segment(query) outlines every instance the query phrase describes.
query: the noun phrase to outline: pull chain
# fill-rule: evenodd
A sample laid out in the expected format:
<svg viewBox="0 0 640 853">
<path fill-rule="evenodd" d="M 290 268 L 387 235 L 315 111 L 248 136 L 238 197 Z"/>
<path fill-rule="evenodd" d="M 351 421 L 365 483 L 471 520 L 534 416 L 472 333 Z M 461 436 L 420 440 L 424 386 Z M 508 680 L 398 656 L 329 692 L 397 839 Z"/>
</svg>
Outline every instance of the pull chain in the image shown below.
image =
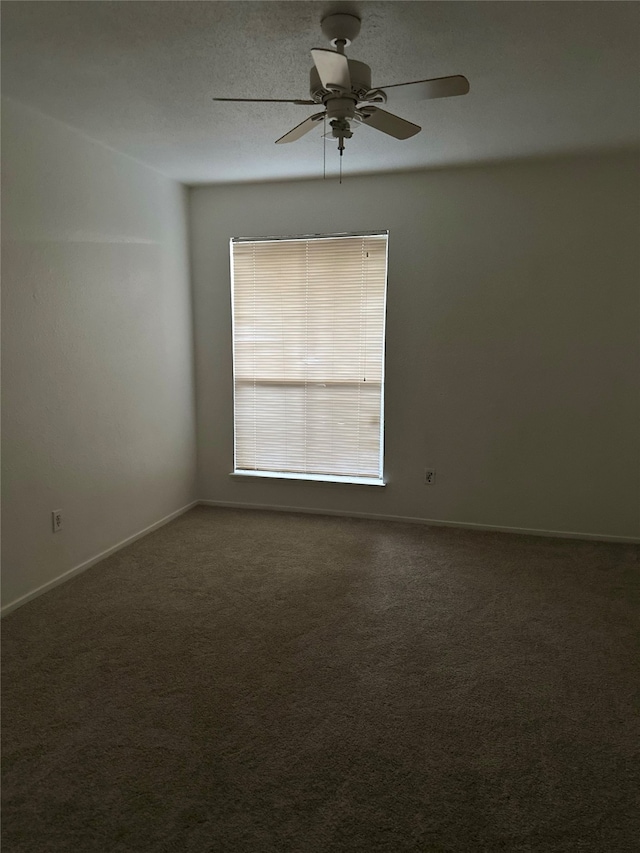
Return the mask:
<svg viewBox="0 0 640 853">
<path fill-rule="evenodd" d="M 326 180 L 326 111 L 325 111 L 323 123 L 323 180 Z"/>
</svg>

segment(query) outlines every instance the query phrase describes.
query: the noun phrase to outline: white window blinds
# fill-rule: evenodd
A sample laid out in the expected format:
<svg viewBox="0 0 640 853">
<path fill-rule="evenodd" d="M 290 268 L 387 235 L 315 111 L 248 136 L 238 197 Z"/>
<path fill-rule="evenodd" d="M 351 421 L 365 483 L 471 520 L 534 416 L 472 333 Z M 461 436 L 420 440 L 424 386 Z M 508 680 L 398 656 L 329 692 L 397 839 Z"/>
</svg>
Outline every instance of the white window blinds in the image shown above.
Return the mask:
<svg viewBox="0 0 640 853">
<path fill-rule="evenodd" d="M 384 338 L 387 263 L 387 234 L 262 240 L 233 240 L 231 244 L 234 366 L 235 473 L 273 474 L 315 479 L 342 479 L 369 482 L 382 481 Z"/>
</svg>

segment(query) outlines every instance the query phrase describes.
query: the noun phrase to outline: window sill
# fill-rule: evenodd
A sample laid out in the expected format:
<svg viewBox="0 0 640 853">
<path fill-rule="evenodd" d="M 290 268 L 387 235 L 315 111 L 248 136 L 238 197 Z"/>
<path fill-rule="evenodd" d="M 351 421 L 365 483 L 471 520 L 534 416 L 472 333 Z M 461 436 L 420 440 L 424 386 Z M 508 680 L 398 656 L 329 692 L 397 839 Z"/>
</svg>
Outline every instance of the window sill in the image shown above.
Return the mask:
<svg viewBox="0 0 640 853">
<path fill-rule="evenodd" d="M 380 479 L 356 477 L 297 473 L 253 471 L 243 471 L 237 470 L 230 473 L 230 477 L 240 480 L 253 479 L 257 478 L 262 479 L 267 479 L 290 480 L 301 482 L 336 483 L 344 483 L 354 485 L 377 486 L 386 486 L 384 480 Z"/>
</svg>

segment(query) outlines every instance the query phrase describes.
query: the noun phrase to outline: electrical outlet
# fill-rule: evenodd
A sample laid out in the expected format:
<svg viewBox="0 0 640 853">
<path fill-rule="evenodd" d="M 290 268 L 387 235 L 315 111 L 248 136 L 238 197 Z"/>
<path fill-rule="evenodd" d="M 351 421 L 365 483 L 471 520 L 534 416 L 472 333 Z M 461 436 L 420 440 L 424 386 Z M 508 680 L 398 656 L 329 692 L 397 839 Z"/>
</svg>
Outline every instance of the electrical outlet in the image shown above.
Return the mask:
<svg viewBox="0 0 640 853">
<path fill-rule="evenodd" d="M 425 477 L 424 481 L 425 485 L 434 485 L 436 473 L 434 469 L 428 468 L 425 471 Z"/>
<path fill-rule="evenodd" d="M 53 510 L 52 513 L 52 523 L 53 533 L 58 532 L 62 529 L 63 523 L 63 519 L 62 510 Z"/>
</svg>

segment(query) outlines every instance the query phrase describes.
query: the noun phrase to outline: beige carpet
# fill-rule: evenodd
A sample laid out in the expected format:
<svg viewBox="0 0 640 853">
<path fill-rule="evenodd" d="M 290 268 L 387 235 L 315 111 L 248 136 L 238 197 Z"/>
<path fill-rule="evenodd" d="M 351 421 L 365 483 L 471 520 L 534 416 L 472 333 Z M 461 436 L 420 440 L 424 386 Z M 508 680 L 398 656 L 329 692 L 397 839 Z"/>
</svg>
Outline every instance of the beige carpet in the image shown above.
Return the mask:
<svg viewBox="0 0 640 853">
<path fill-rule="evenodd" d="M 198 508 L 8 616 L 3 623 L 3 853 L 146 851 L 216 853 L 361 853 L 415 851 L 638 851 L 640 833 L 637 699 L 639 552 L 634 546 L 539 538 L 326 517 Z"/>
</svg>

